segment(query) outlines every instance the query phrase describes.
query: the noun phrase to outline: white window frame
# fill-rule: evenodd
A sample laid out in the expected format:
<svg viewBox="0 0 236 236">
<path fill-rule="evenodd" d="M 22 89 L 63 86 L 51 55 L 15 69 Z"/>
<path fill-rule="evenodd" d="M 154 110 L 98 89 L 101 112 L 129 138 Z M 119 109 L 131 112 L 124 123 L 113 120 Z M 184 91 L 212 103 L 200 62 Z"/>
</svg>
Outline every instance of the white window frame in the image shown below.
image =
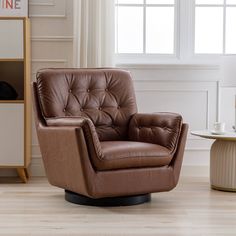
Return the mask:
<svg viewBox="0 0 236 236">
<path fill-rule="evenodd" d="M 167 62 L 169 65 L 170 63 L 177 64 L 207 64 L 207 65 L 211 64 L 215 65 L 221 63 L 221 58 L 222 54 L 196 54 L 195 51 L 195 0 L 178 0 L 180 1 L 179 12 L 180 17 L 179 22 L 179 37 L 180 42 L 179 47 L 179 57 L 174 61 Z"/>
<path fill-rule="evenodd" d="M 165 61 L 167 62 L 170 61 L 176 61 L 179 57 L 180 53 L 179 49 L 180 49 L 179 43 L 180 41 L 179 28 L 180 30 L 179 17 L 180 19 L 179 9 L 180 3 L 179 5 L 180 0 L 174 0 L 174 4 L 146 4 L 146 0 L 144 0 L 144 4 L 119 4 L 119 6 L 143 6 L 144 15 L 143 28 L 144 26 L 143 39 L 143 48 L 144 52 L 142 53 L 116 53 L 115 56 L 115 60 L 116 64 L 149 64 L 158 64 Z M 149 7 L 147 6 L 159 7 L 157 6 L 163 7 L 174 6 L 174 53 L 172 54 L 161 54 L 151 53 L 153 54 L 146 53 L 146 7 Z M 118 5 L 117 3 L 116 6 Z"/>
<path fill-rule="evenodd" d="M 161 54 L 129 54 L 121 53 L 115 55 L 115 62 L 117 66 L 130 65 L 140 65 L 171 64 L 207 64 L 207 65 L 211 64 L 216 65 L 221 63 L 222 56 L 226 55 L 236 55 L 236 54 L 225 54 L 225 41 L 226 13 L 226 0 L 224 0 L 224 50 L 222 54 L 199 54 L 195 53 L 195 6 L 199 6 L 195 4 L 195 0 L 176 0 L 175 15 L 175 52 L 173 55 Z M 203 5 L 206 6 L 216 6 L 215 4 Z M 236 6 L 236 5 L 228 5 L 227 6 Z M 219 6 L 223 5 L 216 5 Z"/>
</svg>

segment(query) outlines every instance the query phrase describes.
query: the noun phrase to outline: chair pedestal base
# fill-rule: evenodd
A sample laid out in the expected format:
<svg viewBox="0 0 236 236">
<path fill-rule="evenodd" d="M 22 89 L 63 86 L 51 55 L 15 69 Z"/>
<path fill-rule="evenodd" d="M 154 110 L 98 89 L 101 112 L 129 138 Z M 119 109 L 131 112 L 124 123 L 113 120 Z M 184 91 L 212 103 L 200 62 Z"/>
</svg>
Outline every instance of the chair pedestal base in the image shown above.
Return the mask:
<svg viewBox="0 0 236 236">
<path fill-rule="evenodd" d="M 69 202 L 81 205 L 96 206 L 110 207 L 119 206 L 128 206 L 140 204 L 151 201 L 151 194 L 138 195 L 134 196 L 114 197 L 105 198 L 95 199 L 84 196 L 67 190 L 65 190 L 65 200 Z"/>
</svg>

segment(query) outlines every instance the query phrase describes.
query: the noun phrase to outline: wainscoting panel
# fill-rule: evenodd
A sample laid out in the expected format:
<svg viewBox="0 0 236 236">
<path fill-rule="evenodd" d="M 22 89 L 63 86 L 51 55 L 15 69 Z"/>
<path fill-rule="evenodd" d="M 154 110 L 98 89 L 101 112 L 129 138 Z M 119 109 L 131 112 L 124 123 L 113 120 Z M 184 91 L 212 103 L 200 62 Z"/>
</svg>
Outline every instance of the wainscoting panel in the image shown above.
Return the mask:
<svg viewBox="0 0 236 236">
<path fill-rule="evenodd" d="M 35 81 L 35 77 L 38 70 L 44 68 L 72 67 L 73 53 L 73 0 L 30 0 L 29 7 L 29 12 L 31 19 L 32 31 L 31 29 L 32 52 L 32 81 Z M 32 114 L 33 119 L 32 130 L 32 162 L 30 171 L 33 176 L 45 176 L 44 168 L 43 168 L 41 155 L 34 124 L 34 118 Z M 8 172 L 11 175 L 15 172 Z M 7 175 L 5 171 L 3 175 Z"/>
<path fill-rule="evenodd" d="M 54 60 L 67 61 L 70 65 L 72 62 L 72 57 L 73 59 L 72 53 L 73 47 L 72 42 L 48 42 L 44 41 L 42 42 L 32 42 L 32 58 L 37 60 L 43 60 L 50 59 L 56 61 Z"/>
<path fill-rule="evenodd" d="M 230 88 L 224 87 L 221 91 L 221 117 L 221 121 L 226 123 L 226 128 L 228 129 L 232 129 L 232 125 L 236 125 L 235 122 L 235 108 L 236 110 L 235 104 L 236 88 L 234 87 Z"/>
<path fill-rule="evenodd" d="M 56 2 L 55 4 L 55 0 L 29 0 L 29 4 L 31 7 L 34 6 L 55 6 Z"/>
<path fill-rule="evenodd" d="M 66 4 L 69 3 L 70 5 L 71 0 L 51 0 L 47 1 L 43 0 L 31 0 L 29 1 L 30 11 L 30 17 L 47 17 L 51 18 L 56 17 L 66 17 Z"/>
<path fill-rule="evenodd" d="M 54 60 L 46 59 L 38 59 L 36 60 L 32 60 L 32 81 L 35 81 L 36 77 L 37 71 L 43 68 L 64 68 L 68 67 L 69 63 L 70 62 L 66 59 L 52 59 Z"/>
<path fill-rule="evenodd" d="M 124 66 L 121 68 L 130 70 L 135 82 L 136 97 L 139 109 L 139 112 L 146 112 L 150 113 L 155 112 L 174 112 L 182 114 L 184 121 L 190 125 L 184 160 L 182 174 L 185 175 L 205 176 L 209 174 L 209 158 L 210 148 L 212 141 L 199 138 L 191 135 L 190 130 L 212 129 L 212 124 L 218 119 L 218 102 L 219 96 L 218 92 L 219 80 L 219 67 L 210 65 L 209 66 L 193 65 L 160 65 L 158 66 L 148 66 L 148 68 L 141 66 Z"/>
<path fill-rule="evenodd" d="M 180 90 L 179 91 L 175 90 L 169 90 L 171 89 L 163 90 L 157 89 L 155 90 L 137 90 L 136 93 L 139 110 L 141 112 L 148 112 L 146 113 L 155 112 L 174 112 L 182 114 L 185 120 L 191 121 L 191 129 L 199 130 L 200 129 L 207 129 L 209 126 L 209 92 L 202 90 L 192 90 L 188 91 Z M 195 109 L 192 109 L 194 103 L 195 105 Z"/>
</svg>

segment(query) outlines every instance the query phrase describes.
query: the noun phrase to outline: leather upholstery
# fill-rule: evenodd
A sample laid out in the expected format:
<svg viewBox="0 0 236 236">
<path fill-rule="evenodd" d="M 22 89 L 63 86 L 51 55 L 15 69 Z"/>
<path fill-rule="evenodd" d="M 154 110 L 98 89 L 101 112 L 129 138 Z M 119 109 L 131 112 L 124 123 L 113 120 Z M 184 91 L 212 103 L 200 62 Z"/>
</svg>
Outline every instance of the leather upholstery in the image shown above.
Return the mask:
<svg viewBox="0 0 236 236">
<path fill-rule="evenodd" d="M 48 69 L 46 70 L 41 70 L 37 75 L 37 86 L 42 113 L 47 122 L 47 118 L 82 116 L 90 118 L 95 126 L 100 141 L 113 140 L 122 140 L 127 139 L 127 133 L 129 121 L 133 114 L 137 112 L 136 102 L 130 73 L 121 70 L 103 69 L 79 69 L 81 70 L 73 69 L 68 70 L 58 69 Z"/>
<path fill-rule="evenodd" d="M 50 126 L 65 127 L 69 126 L 74 127 L 78 127 L 82 128 L 88 147 L 88 151 L 90 155 L 91 162 L 96 170 L 111 170 L 127 168 L 142 167 L 153 167 L 168 165 L 173 157 L 170 150 L 164 147 L 159 145 L 141 142 L 121 141 L 104 141 L 100 143 L 95 128 L 93 124 L 89 118 L 79 117 L 70 117 L 66 118 L 55 118 L 47 119 L 47 125 Z"/>
<path fill-rule="evenodd" d="M 147 115 L 137 114 L 134 94 L 129 73 L 123 71 L 111 69 L 51 69 L 41 71 L 38 76 L 38 82 L 33 84 L 33 91 L 36 127 L 47 177 L 51 184 L 89 197 L 96 198 L 133 195 L 164 191 L 168 191 L 174 188 L 178 182 L 182 163 L 188 128 L 188 124 L 182 124 L 182 118 L 176 114 L 157 114 Z M 115 95 L 116 101 L 120 101 L 124 98 L 124 103 L 129 105 L 126 111 L 120 112 L 117 116 L 113 113 L 106 113 L 108 117 L 94 108 L 88 111 L 80 113 L 76 107 L 81 105 L 78 101 L 83 97 L 82 101 L 91 101 L 92 105 L 101 100 L 99 94 L 95 96 L 84 95 L 84 88 L 89 84 L 88 80 L 97 86 L 103 80 L 106 75 L 117 85 Z M 66 81 L 73 83 L 76 96 L 68 95 Z M 113 132 L 111 124 L 119 124 L 118 128 L 119 132 Z M 67 102 L 66 111 L 61 112 L 63 102 Z M 145 129 L 137 132 L 139 126 L 145 127 Z M 112 78 L 117 78 L 120 82 L 116 84 Z M 82 84 L 83 90 L 75 86 Z M 75 81 L 82 78 L 83 82 Z M 106 112 L 110 104 L 107 103 Z M 95 81 L 91 78 L 99 78 Z M 130 102 L 126 103 L 125 98 Z M 125 90 L 124 95 L 121 90 Z M 107 99 L 113 104 L 111 99 Z"/>
<path fill-rule="evenodd" d="M 90 119 L 85 117 L 68 117 L 64 118 L 55 118 L 47 119 L 47 125 L 50 126 L 60 126 L 65 127 L 67 126 L 78 127 L 82 128 L 84 134 L 89 148 L 90 157 L 95 161 L 97 161 L 97 159 L 102 159 L 103 157 L 103 153 L 102 151 L 100 142 L 94 125 Z"/>
<path fill-rule="evenodd" d="M 174 157 L 173 157 L 171 162 L 169 166 L 171 166 L 172 170 L 173 170 L 174 186 L 176 186 L 178 182 L 180 174 L 181 167 L 182 165 L 185 148 L 187 137 L 189 126 L 188 124 L 183 124 L 181 130 L 179 141 L 177 145 L 176 151 Z"/>
<path fill-rule="evenodd" d="M 129 128 L 129 139 L 135 141 L 143 142 L 147 142 L 160 145 L 167 148 L 171 152 L 169 153 L 174 153 L 176 149 L 182 125 L 182 118 L 179 114 L 169 113 L 157 113 L 153 114 L 136 114 L 132 117 Z"/>
<path fill-rule="evenodd" d="M 146 143 L 142 142 L 120 141 L 106 141 L 101 143 L 101 145 L 104 157 L 103 157 L 100 169 L 103 170 L 108 170 L 123 169 L 141 167 L 143 168 L 148 167 L 155 167 L 164 166 L 169 164 L 172 158 L 170 151 L 166 148 L 159 145 Z"/>
</svg>

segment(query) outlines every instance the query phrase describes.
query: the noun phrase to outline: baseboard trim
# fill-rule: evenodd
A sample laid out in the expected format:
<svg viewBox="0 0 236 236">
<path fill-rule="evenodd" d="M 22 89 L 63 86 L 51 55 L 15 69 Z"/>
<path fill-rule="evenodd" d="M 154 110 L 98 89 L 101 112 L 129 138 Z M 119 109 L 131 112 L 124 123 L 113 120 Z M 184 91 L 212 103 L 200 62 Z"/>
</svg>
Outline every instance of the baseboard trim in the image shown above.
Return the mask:
<svg viewBox="0 0 236 236">
<path fill-rule="evenodd" d="M 209 177 L 210 172 L 209 171 L 209 166 L 205 166 L 199 165 L 200 166 L 194 165 L 195 166 L 191 165 L 192 166 L 188 165 L 184 165 L 182 166 L 181 175 L 183 177 Z"/>
</svg>

